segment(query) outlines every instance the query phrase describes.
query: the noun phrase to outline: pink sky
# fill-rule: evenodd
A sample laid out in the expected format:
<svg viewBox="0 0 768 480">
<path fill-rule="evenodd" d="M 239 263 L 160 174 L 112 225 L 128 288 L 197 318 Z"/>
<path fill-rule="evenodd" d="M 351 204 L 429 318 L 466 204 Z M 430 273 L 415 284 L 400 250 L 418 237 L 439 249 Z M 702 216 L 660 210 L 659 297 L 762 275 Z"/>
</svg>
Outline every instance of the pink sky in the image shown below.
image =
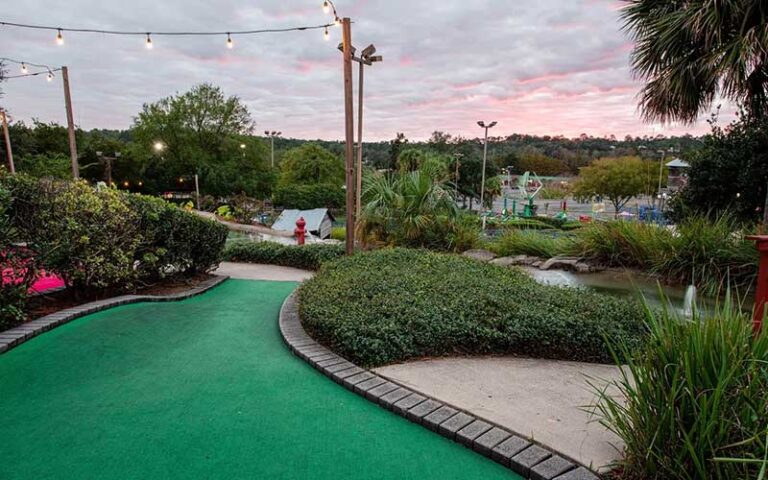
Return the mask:
<svg viewBox="0 0 768 480">
<path fill-rule="evenodd" d="M 480 135 L 476 120 L 498 121 L 494 135 L 518 133 L 577 136 L 583 133 L 598 136 L 700 134 L 710 129 L 704 121 L 691 126 L 665 126 L 644 124 L 638 114 L 636 97 L 642 85 L 633 79 L 629 67 L 632 45 L 620 29 L 619 3 L 613 0 L 525 0 L 512 2 L 507 0 L 338 0 L 339 13 L 353 17 L 353 42 L 358 48 L 374 42 L 385 61 L 366 70 L 366 140 L 387 140 L 402 132 L 412 139 L 425 139 L 436 129 L 464 136 Z M 289 137 L 336 139 L 343 137 L 343 95 L 340 54 L 336 49 L 341 30 L 332 28 L 330 42 L 323 42 L 321 30 L 235 38 L 235 49 L 225 49 L 225 37 L 183 38 L 155 37 L 153 51 L 143 49 L 143 38 L 68 33 L 64 46 L 56 46 L 49 32 L 0 28 L 3 55 L 30 62 L 70 66 L 76 122 L 84 128 L 128 128 L 143 104 L 185 90 L 199 82 L 212 82 L 245 100 L 257 125 L 256 130 L 281 130 Z M 198 0 L 136 1 L 118 4 L 93 0 L 73 0 L 64 5 L 45 0 L 26 0 L 3 10 L 0 20 L 62 26 L 154 30 L 233 30 L 325 24 L 319 0 L 208 1 Z M 2 86 L 6 96 L 0 102 L 16 119 L 64 122 L 60 83 L 36 77 L 10 80 Z M 732 108 L 726 107 L 720 121 L 730 121 Z"/>
</svg>

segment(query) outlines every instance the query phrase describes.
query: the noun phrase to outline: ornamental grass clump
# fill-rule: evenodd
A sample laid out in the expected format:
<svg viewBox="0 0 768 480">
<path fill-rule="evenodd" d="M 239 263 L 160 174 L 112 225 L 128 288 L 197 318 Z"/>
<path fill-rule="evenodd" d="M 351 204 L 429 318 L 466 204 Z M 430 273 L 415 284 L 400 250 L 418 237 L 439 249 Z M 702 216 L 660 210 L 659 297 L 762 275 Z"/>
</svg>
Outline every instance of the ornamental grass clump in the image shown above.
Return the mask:
<svg viewBox="0 0 768 480">
<path fill-rule="evenodd" d="M 375 366 L 417 357 L 476 354 L 516 354 L 536 357 L 594 362 L 609 362 L 612 358 L 603 338 L 621 339 L 629 345 L 639 346 L 643 338 L 642 307 L 638 302 L 610 297 L 578 289 L 540 285 L 520 270 L 487 264 L 463 257 L 409 249 L 384 249 L 347 257 L 325 264 L 314 278 L 304 283 L 299 289 L 300 313 L 305 328 L 320 341 L 342 355 L 363 365 Z"/>
<path fill-rule="evenodd" d="M 695 312 L 691 319 L 683 319 L 668 311 L 646 313 L 649 335 L 642 349 L 637 353 L 635 344 L 612 340 L 617 365 L 623 366 L 623 378 L 598 391 L 599 399 L 596 410 L 601 422 L 620 437 L 626 446 L 618 471 L 621 479 L 668 480 L 720 479 L 765 479 L 768 454 L 768 332 L 753 337 L 750 316 L 727 304 L 713 313 Z"/>
</svg>

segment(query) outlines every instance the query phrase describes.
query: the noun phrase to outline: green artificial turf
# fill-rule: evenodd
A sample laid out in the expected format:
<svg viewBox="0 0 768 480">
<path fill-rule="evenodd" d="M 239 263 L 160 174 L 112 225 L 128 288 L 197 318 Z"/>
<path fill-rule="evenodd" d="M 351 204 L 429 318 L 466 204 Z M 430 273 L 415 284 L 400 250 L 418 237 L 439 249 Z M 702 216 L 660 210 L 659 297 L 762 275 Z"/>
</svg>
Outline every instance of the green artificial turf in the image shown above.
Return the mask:
<svg viewBox="0 0 768 480">
<path fill-rule="evenodd" d="M 158 303 L 123 306 L 79 319 L 38 337 L 0 357 L 0 479 L 259 479 L 415 479 L 518 478 L 513 473 L 465 448 L 390 413 L 327 379 L 289 352 L 278 335 L 277 318 L 282 301 L 296 285 L 292 283 L 230 280 L 207 294 L 178 303 Z"/>
</svg>

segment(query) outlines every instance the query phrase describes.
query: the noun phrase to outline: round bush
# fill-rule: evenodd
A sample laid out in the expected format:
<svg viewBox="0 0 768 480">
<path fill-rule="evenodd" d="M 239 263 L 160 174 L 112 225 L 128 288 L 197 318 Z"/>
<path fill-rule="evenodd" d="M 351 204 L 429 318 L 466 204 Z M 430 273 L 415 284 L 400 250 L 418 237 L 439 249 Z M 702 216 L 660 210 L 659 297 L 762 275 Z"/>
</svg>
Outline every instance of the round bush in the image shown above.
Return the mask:
<svg viewBox="0 0 768 480">
<path fill-rule="evenodd" d="M 416 250 L 389 249 L 356 255 L 325 264 L 314 278 L 301 286 L 299 293 L 301 319 L 309 333 L 342 355 L 367 366 L 375 366 L 416 357 L 492 353 L 517 354 L 537 357 L 595 362 L 610 362 L 612 358 L 604 339 L 639 346 L 643 333 L 644 310 L 639 303 L 610 297 L 577 289 L 540 285 L 519 270 L 500 267 L 461 257 Z"/>
</svg>

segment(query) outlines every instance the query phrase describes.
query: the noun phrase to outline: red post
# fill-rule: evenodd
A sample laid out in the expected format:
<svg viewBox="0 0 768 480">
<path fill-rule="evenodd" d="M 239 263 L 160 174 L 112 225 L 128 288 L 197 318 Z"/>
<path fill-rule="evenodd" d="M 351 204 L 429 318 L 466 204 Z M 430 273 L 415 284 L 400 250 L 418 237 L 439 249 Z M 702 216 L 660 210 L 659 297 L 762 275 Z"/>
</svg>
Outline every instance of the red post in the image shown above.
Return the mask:
<svg viewBox="0 0 768 480">
<path fill-rule="evenodd" d="M 760 256 L 757 287 L 755 298 L 755 307 L 753 321 L 753 327 L 756 334 L 761 330 L 766 308 L 768 305 L 768 235 L 755 235 L 745 237 L 755 242 Z"/>
<path fill-rule="evenodd" d="M 299 217 L 296 223 L 297 228 L 293 231 L 297 238 L 297 245 L 305 245 L 306 228 L 305 230 L 306 223 L 303 217 Z"/>
</svg>

